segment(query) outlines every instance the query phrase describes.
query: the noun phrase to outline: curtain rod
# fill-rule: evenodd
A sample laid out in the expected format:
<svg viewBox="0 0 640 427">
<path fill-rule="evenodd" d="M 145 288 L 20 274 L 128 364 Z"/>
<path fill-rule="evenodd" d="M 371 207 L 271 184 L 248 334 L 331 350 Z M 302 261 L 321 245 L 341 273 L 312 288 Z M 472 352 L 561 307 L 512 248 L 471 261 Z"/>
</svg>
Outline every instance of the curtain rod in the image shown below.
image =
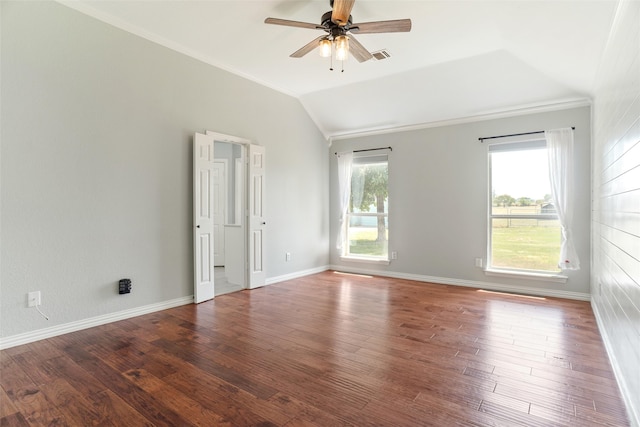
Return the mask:
<svg viewBox="0 0 640 427">
<path fill-rule="evenodd" d="M 546 132 L 543 129 L 542 131 L 538 131 L 522 133 L 503 135 L 487 137 L 481 137 L 477 139 L 481 142 L 484 142 L 484 140 L 492 139 L 509 137 L 516 136 L 530 135 L 535 134 L 542 133 Z M 571 127 L 572 130 L 575 130 L 575 127 Z"/>
<path fill-rule="evenodd" d="M 388 146 L 390 147 L 385 147 L 369 149 L 354 150 L 353 152 L 355 153 L 360 152 L 374 151 L 381 150 L 388 150 L 392 151 L 392 147 Z M 339 154 L 337 153 L 339 152 L 335 152 L 335 155 Z"/>
</svg>

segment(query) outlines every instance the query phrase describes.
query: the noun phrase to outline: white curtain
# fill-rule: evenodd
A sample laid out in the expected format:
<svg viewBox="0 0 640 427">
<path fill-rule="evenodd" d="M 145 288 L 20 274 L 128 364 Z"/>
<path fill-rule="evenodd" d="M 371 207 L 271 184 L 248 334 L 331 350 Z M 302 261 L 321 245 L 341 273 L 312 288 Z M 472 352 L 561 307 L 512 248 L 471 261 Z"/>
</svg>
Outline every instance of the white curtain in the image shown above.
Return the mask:
<svg viewBox="0 0 640 427">
<path fill-rule="evenodd" d="M 345 221 L 347 214 L 349 203 L 351 188 L 351 178 L 352 172 L 353 152 L 346 152 L 337 154 L 338 168 L 338 178 L 340 201 L 339 232 L 338 233 L 336 247 L 338 249 L 342 249 L 343 245 L 345 229 Z"/>
<path fill-rule="evenodd" d="M 578 270 L 580 266 L 572 235 L 572 225 L 574 208 L 573 197 L 574 193 L 573 150 L 574 143 L 573 132 L 572 128 L 563 128 L 545 132 L 549 162 L 549 172 L 552 198 L 558 214 L 562 231 L 562 239 L 559 263 L 560 270 Z"/>
</svg>

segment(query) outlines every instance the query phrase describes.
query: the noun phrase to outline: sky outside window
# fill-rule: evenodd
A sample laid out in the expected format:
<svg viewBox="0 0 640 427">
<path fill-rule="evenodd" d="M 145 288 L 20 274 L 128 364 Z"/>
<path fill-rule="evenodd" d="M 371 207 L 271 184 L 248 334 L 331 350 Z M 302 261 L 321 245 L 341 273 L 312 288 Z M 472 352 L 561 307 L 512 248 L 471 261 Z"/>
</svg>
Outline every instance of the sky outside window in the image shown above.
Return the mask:
<svg viewBox="0 0 640 427">
<path fill-rule="evenodd" d="M 534 149 L 530 150 L 497 152 L 492 153 L 491 163 L 492 171 L 492 188 L 494 196 L 507 194 L 514 198 L 527 197 L 535 201 L 543 199 L 546 194 L 550 194 L 547 154 L 547 149 Z"/>
</svg>

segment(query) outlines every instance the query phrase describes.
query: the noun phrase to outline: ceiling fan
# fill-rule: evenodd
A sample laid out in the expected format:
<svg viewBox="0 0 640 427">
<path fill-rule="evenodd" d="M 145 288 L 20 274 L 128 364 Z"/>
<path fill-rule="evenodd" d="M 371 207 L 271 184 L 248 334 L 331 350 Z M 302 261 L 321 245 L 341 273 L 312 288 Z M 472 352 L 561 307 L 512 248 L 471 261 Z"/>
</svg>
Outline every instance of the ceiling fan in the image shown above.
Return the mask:
<svg viewBox="0 0 640 427">
<path fill-rule="evenodd" d="M 329 0 L 332 10 L 323 14 L 320 24 L 316 24 L 275 18 L 266 18 L 264 23 L 317 30 L 321 30 L 327 33 L 318 37 L 290 55 L 294 58 L 301 58 L 319 46 L 321 57 L 332 57 L 332 50 L 335 50 L 335 56 L 337 60 L 346 60 L 350 51 L 358 62 L 364 62 L 374 57 L 365 47 L 356 40 L 353 34 L 387 33 L 394 32 L 409 32 L 411 28 L 411 19 L 392 20 L 357 23 L 353 24 L 351 13 L 355 0 Z"/>
</svg>

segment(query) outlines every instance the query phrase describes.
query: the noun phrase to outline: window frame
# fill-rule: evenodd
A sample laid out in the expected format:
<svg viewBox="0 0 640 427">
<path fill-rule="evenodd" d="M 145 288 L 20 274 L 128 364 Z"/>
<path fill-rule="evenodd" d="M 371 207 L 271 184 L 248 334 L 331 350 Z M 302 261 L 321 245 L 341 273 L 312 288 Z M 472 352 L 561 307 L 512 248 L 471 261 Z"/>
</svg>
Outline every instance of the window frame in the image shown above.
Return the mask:
<svg viewBox="0 0 640 427">
<path fill-rule="evenodd" d="M 496 142 L 487 144 L 488 178 L 488 198 L 487 221 L 487 249 L 485 274 L 489 276 L 502 276 L 514 278 L 521 278 L 525 277 L 530 279 L 562 282 L 566 282 L 567 277 L 560 274 L 560 270 L 539 270 L 510 267 L 492 266 L 493 238 L 493 223 L 495 219 L 524 219 L 547 220 L 559 220 L 558 214 L 543 213 L 535 214 L 493 214 L 493 201 L 494 197 L 493 184 L 492 153 L 499 152 L 507 152 L 522 151 L 536 149 L 541 149 L 548 150 L 546 141 L 543 136 L 542 138 Z"/>
<path fill-rule="evenodd" d="M 385 264 L 389 265 L 391 252 L 389 249 L 390 238 L 389 233 L 390 209 L 391 211 L 390 200 L 389 182 L 390 176 L 390 154 L 391 150 L 384 149 L 368 152 L 358 153 L 354 151 L 352 167 L 357 164 L 359 159 L 364 164 L 374 164 L 374 162 L 363 162 L 362 159 L 371 158 L 385 158 L 387 169 L 387 211 L 384 215 L 376 212 L 351 212 L 350 203 L 347 209 L 345 220 L 343 225 L 344 229 L 344 239 L 340 256 L 342 260 L 370 263 Z M 386 217 L 387 247 L 386 254 L 379 256 L 363 254 L 351 254 L 349 251 L 350 247 L 349 242 L 349 233 L 350 223 L 352 216 L 361 217 L 377 217 L 381 216 Z M 353 178 L 353 173 L 350 184 L 352 186 Z M 350 193 L 350 198 L 354 196 Z"/>
</svg>

